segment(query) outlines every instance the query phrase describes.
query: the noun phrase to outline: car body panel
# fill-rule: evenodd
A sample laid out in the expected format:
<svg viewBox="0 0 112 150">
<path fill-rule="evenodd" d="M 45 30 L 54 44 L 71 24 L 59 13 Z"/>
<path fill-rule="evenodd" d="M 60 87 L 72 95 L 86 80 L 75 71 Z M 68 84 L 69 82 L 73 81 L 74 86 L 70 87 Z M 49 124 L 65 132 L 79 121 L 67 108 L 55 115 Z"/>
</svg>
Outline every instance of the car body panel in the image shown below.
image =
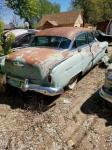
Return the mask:
<svg viewBox="0 0 112 150">
<path fill-rule="evenodd" d="M 106 42 L 102 42 L 102 44 L 99 43 L 101 42 L 94 42 L 92 47 L 91 47 L 94 59 L 93 61 L 93 65 L 94 65 L 100 60 L 102 59 L 100 58 L 103 58 L 105 54 L 106 51 L 108 51 L 108 43 Z"/>
</svg>

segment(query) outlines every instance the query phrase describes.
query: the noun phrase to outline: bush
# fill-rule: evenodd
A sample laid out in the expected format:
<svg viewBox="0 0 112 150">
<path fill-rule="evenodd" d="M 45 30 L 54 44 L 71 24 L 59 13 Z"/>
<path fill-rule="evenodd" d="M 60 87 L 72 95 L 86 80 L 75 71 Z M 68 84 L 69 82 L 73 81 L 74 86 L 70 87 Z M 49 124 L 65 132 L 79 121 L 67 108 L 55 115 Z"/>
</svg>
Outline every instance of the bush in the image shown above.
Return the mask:
<svg viewBox="0 0 112 150">
<path fill-rule="evenodd" d="M 13 41 L 14 43 L 15 37 L 13 34 L 8 34 L 6 38 L 5 39 L 3 34 L 4 28 L 4 24 L 0 19 L 0 56 L 6 55 L 7 54 L 11 52 L 11 48 Z"/>
<path fill-rule="evenodd" d="M 4 28 L 4 24 L 0 19 L 0 47 L 3 43 L 2 44 L 3 39 L 3 34 Z"/>
<path fill-rule="evenodd" d="M 8 34 L 4 42 L 4 47 L 3 45 L 4 53 L 5 55 L 10 53 L 11 51 L 12 53 L 11 47 L 12 49 L 12 43 L 14 42 L 15 38 L 14 34 L 10 33 L 12 34 Z"/>
<path fill-rule="evenodd" d="M 2 49 L 3 39 L 3 34 L 4 28 L 4 24 L 0 19 L 0 56 L 3 52 L 3 47 Z"/>
</svg>

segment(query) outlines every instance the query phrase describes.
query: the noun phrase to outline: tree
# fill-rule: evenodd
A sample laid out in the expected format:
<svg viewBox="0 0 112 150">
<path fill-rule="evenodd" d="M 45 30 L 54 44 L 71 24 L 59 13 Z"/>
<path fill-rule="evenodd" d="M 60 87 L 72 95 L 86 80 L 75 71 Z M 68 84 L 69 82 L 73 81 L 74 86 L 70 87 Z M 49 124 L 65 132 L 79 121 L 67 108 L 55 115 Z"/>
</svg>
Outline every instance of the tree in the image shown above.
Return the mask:
<svg viewBox="0 0 112 150">
<path fill-rule="evenodd" d="M 83 13 L 83 25 L 88 22 L 89 16 L 89 14 L 91 10 L 90 7 L 91 9 L 91 1 L 89 0 L 72 0 L 72 5 L 77 11 L 77 9 L 81 9 Z"/>
<path fill-rule="evenodd" d="M 4 24 L 3 21 L 0 20 L 0 47 L 2 44 L 2 37 L 4 28 Z"/>
<path fill-rule="evenodd" d="M 76 9 L 76 10 L 78 9 L 82 9 L 83 11 L 84 24 L 86 21 L 86 23 L 90 23 L 95 25 L 97 22 L 105 20 L 109 20 L 112 19 L 112 0 L 72 0 L 72 7 Z"/>
<path fill-rule="evenodd" d="M 11 21 L 16 28 L 19 26 L 19 21 L 20 21 L 17 15 L 13 14 L 12 19 L 12 21 Z"/>
<path fill-rule="evenodd" d="M 54 13 L 60 12 L 60 6 L 58 4 L 49 2 L 48 0 L 39 0 L 39 15 L 38 13 L 40 19 L 43 15 L 51 13 L 53 14 Z"/>
<path fill-rule="evenodd" d="M 10 9 L 14 10 L 14 12 L 15 14 L 20 16 L 20 18 L 24 18 L 26 22 L 30 23 L 29 24 L 29 27 L 32 28 L 32 26 L 33 20 L 37 19 L 35 20 L 39 21 L 43 14 L 53 13 L 58 11 L 59 13 L 60 9 L 59 5 L 51 3 L 47 0 L 26 0 L 28 1 L 24 0 L 5 0 L 7 7 L 12 8 Z"/>
<path fill-rule="evenodd" d="M 4 33 L 3 35 L 4 27 L 5 26 L 2 20 L 0 20 L 0 56 L 2 56 L 2 55 L 10 53 L 11 48 L 13 41 L 14 43 L 15 37 L 13 34 L 9 34 L 5 40 L 4 37 Z"/>
</svg>

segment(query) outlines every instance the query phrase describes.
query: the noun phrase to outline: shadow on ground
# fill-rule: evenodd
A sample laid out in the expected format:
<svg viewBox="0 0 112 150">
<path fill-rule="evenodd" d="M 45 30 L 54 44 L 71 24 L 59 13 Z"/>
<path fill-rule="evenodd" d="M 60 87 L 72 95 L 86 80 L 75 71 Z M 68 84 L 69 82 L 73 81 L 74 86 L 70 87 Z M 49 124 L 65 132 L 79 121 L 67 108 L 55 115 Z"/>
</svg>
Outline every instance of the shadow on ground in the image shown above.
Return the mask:
<svg viewBox="0 0 112 150">
<path fill-rule="evenodd" d="M 12 87 L 8 87 L 6 91 L 5 92 L 0 94 L 0 104 L 4 104 L 9 105 L 12 109 L 16 109 L 18 108 L 27 110 L 31 111 L 35 111 L 39 113 L 45 112 L 46 111 L 51 108 L 55 105 L 56 105 L 56 100 L 59 96 L 52 97 L 48 96 L 45 96 L 41 94 L 39 94 L 35 92 L 27 92 L 25 93 L 17 89 Z"/>
<path fill-rule="evenodd" d="M 106 120 L 106 124 L 104 125 L 108 126 L 112 126 L 112 104 L 105 101 L 100 97 L 98 91 L 97 92 L 93 94 L 90 98 L 88 98 L 86 102 L 82 104 L 84 105 L 81 106 L 81 110 L 84 114 L 91 115 L 97 115 L 97 116 Z"/>
</svg>

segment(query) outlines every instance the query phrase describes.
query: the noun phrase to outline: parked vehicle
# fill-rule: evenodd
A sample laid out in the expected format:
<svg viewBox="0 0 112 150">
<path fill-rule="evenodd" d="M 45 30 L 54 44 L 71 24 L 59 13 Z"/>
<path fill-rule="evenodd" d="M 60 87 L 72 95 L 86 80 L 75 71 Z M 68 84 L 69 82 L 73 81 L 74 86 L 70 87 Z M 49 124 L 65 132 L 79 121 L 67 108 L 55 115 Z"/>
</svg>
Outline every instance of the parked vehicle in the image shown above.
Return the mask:
<svg viewBox="0 0 112 150">
<path fill-rule="evenodd" d="M 17 37 L 16 38 L 12 45 L 12 47 L 14 51 L 19 47 L 22 48 L 20 47 L 25 47 L 29 46 L 35 35 L 34 31 L 33 33 L 26 33 L 21 35 Z"/>
<path fill-rule="evenodd" d="M 112 65 L 111 63 L 107 69 L 105 76 L 105 82 L 103 86 L 100 90 L 99 93 L 101 97 L 109 102 L 111 102 L 112 104 Z"/>
<path fill-rule="evenodd" d="M 7 83 L 24 91 L 30 90 L 38 92 L 43 94 L 52 96 L 60 94 L 64 91 L 64 87 L 68 87 L 69 89 L 73 89 L 76 83 L 79 76 L 83 74 L 104 58 L 106 54 L 108 47 L 108 42 L 100 42 L 95 39 L 92 33 L 89 29 L 84 28 L 62 27 L 47 29 L 39 32 L 32 42 L 31 47 L 24 48 L 20 50 L 8 55 L 1 63 L 1 72 L 6 75 L 6 79 Z"/>
<path fill-rule="evenodd" d="M 33 39 L 35 35 L 39 30 L 31 29 L 26 30 L 28 29 L 14 29 L 16 30 L 6 31 L 8 32 L 4 33 L 4 37 L 7 38 L 8 34 L 12 33 L 13 34 L 15 35 L 15 40 L 12 44 L 12 48 L 14 51 L 17 50 L 18 47 L 22 48 L 20 47 L 25 47 L 29 46 L 30 43 Z"/>
<path fill-rule="evenodd" d="M 112 35 L 108 35 L 99 30 L 96 30 L 94 33 L 94 34 L 97 39 L 97 40 L 101 42 L 106 41 L 110 44 L 112 44 Z"/>
</svg>

